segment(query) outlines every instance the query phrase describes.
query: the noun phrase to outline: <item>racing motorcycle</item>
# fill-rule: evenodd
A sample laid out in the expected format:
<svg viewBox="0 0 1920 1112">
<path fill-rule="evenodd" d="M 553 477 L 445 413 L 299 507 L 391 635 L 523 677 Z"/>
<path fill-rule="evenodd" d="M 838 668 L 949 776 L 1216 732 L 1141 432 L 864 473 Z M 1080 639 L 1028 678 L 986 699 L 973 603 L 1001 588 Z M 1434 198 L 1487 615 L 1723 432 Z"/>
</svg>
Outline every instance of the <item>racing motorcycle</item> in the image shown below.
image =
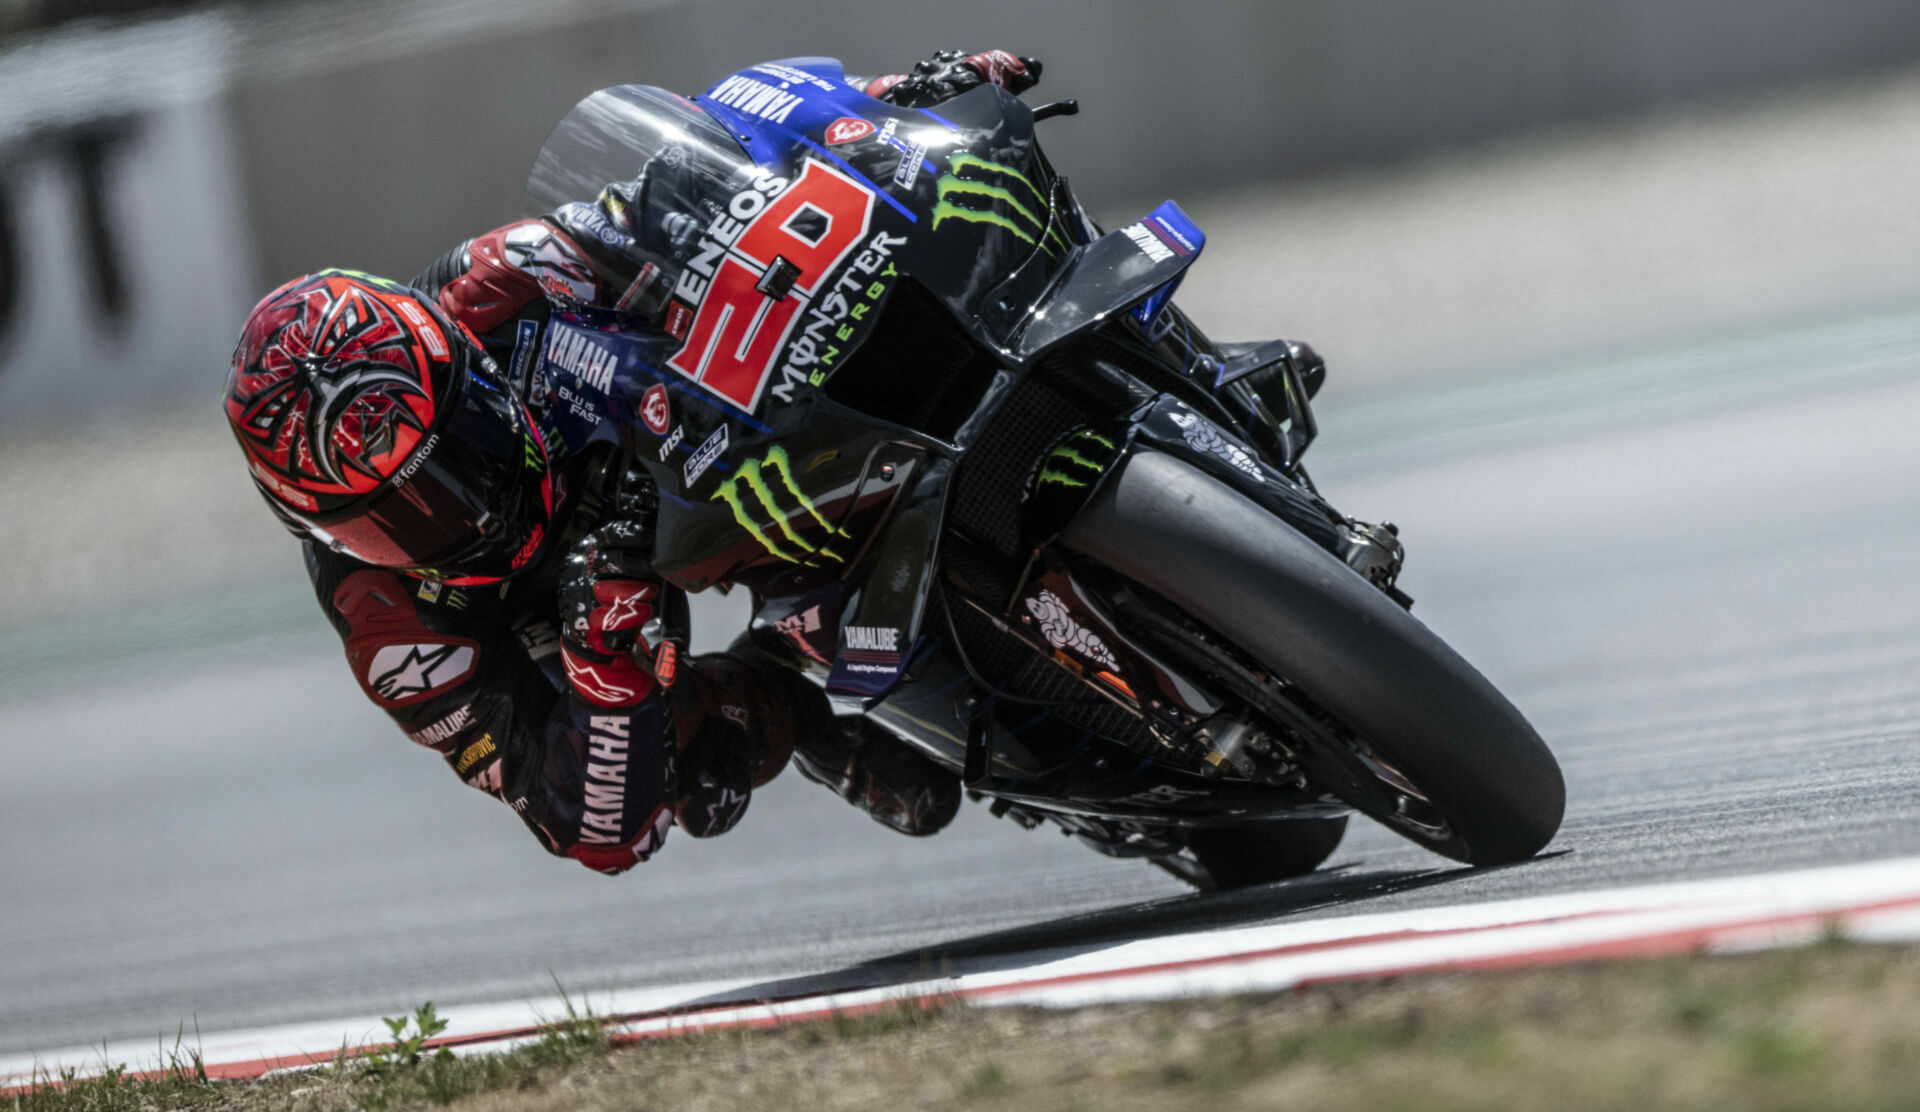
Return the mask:
<svg viewBox="0 0 1920 1112">
<path fill-rule="evenodd" d="M 1171 299 L 1206 236 L 1172 201 L 1112 232 L 1092 220 L 1036 142 L 1036 122 L 1075 112 L 1072 100 L 1035 108 L 989 84 L 929 109 L 896 108 L 849 86 L 837 60 L 808 58 L 749 67 L 691 101 L 649 86 L 609 87 L 579 102 L 540 151 L 526 189 L 532 212 L 570 209 L 610 252 L 630 251 L 639 276 L 616 308 L 556 312 L 538 357 L 514 372 L 547 408 L 562 453 L 609 445 L 650 472 L 658 491 L 655 569 L 677 589 L 748 588 L 757 610 L 748 636 L 820 683 L 840 715 L 861 715 L 962 777 L 971 797 L 1028 828 L 1051 822 L 1103 854 L 1144 858 L 1203 888 L 1246 886 L 1310 872 L 1334 850 L 1355 810 L 1440 855 L 1481 866 L 1524 860 L 1552 839 L 1563 815 L 1564 785 L 1555 759 L 1520 712 L 1414 616 L 1396 581 L 1404 555 L 1394 527 L 1345 517 L 1318 492 L 1301 462 L 1317 431 L 1310 403 L 1326 377 L 1323 361 L 1304 343 L 1215 343 Z M 656 218 L 675 231 L 671 257 L 642 247 Z M 609 201 L 604 185 L 634 183 Z"/>
</svg>

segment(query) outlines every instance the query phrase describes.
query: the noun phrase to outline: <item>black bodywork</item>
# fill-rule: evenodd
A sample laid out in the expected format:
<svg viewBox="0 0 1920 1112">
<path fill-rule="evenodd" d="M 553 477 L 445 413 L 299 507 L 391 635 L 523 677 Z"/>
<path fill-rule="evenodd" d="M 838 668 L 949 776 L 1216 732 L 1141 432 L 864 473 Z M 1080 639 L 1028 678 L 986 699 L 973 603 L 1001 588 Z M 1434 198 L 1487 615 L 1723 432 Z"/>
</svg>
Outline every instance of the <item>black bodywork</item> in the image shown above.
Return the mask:
<svg viewBox="0 0 1920 1112">
<path fill-rule="evenodd" d="M 1065 550 L 1054 538 L 1129 454 L 1145 446 L 1201 468 L 1350 564 L 1356 526 L 1318 496 L 1300 462 L 1315 433 L 1308 401 L 1325 372 L 1302 344 L 1225 345 L 1209 341 L 1168 298 L 1204 240 L 1171 203 L 1154 213 L 1162 243 L 1142 245 L 1142 224 L 1104 235 L 1039 149 L 1031 108 L 989 85 L 926 112 L 889 106 L 844 86 L 837 64 L 814 58 L 746 70 L 691 106 L 673 95 L 629 85 L 597 94 L 567 118 L 543 152 L 528 191 L 537 210 L 590 200 L 601 184 L 694 156 L 625 136 L 675 134 L 717 168 L 700 177 L 723 194 L 774 174 L 792 183 L 817 165 L 872 192 L 858 246 L 807 294 L 793 292 L 777 260 L 758 273 L 763 297 L 806 299 L 757 385 L 736 378 L 723 394 L 672 365 L 689 340 L 630 314 L 582 309 L 556 314 L 533 389 L 551 399 L 562 452 L 611 440 L 654 475 L 660 498 L 655 567 L 689 593 L 720 585 L 753 592 L 753 640 L 818 678 L 842 714 L 860 713 L 957 771 L 1000 812 L 1030 824 L 1049 817 L 1111 853 L 1166 853 L 1159 831 L 1224 822 L 1342 815 L 1349 805 L 1299 769 L 1251 774 L 1214 748 L 1205 724 L 1233 699 L 1164 651 L 1166 619 L 1114 577 Z M 776 122 L 740 108 L 741 76 L 780 90 L 758 108 L 804 93 Z M 831 318 L 813 335 L 837 341 L 797 354 L 813 309 Z M 667 424 L 641 419 L 664 390 Z"/>
</svg>

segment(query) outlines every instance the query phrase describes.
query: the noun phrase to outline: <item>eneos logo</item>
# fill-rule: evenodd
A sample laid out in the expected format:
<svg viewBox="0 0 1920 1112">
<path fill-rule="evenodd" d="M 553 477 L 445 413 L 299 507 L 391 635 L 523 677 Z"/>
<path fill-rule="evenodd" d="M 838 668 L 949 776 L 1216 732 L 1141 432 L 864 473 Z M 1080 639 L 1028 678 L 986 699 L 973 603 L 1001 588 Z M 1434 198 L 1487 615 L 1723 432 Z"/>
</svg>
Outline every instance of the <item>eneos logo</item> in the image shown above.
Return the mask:
<svg viewBox="0 0 1920 1112">
<path fill-rule="evenodd" d="M 853 179 L 824 163 L 809 160 L 796 181 L 764 177 L 731 198 L 724 216 L 716 218 L 674 287 L 675 299 L 692 307 L 683 347 L 665 362 L 668 368 L 742 410 L 753 412 L 774 369 L 774 361 L 797 319 L 829 277 L 856 248 L 867 232 L 876 197 Z"/>
</svg>

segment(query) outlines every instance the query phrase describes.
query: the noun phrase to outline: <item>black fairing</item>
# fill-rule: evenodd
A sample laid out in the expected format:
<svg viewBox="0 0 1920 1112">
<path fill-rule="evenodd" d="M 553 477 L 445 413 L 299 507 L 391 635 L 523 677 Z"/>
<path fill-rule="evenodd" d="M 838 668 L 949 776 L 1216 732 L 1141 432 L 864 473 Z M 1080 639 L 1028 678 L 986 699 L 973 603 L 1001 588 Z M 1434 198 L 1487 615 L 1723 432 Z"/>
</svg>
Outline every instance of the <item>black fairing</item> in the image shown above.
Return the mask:
<svg viewBox="0 0 1920 1112">
<path fill-rule="evenodd" d="M 1205 239 L 1171 204 L 1158 211 L 1159 242 L 1142 223 L 1102 236 L 1040 151 L 1029 108 L 988 85 L 925 112 L 886 105 L 846 86 L 830 59 L 797 59 L 742 71 L 693 101 L 630 85 L 590 96 L 553 133 L 528 184 L 534 210 L 599 211 L 605 257 L 634 294 L 626 310 L 561 305 L 548 329 L 533 390 L 551 436 L 570 452 L 613 441 L 654 476 L 660 492 L 655 568 L 688 592 L 726 583 L 750 588 L 761 607 L 753 635 L 820 677 L 843 712 L 864 712 L 953 768 L 985 757 L 984 790 L 1058 813 L 1173 823 L 1328 813 L 1339 805 L 1268 786 L 1205 779 L 1172 737 L 1218 701 L 1143 648 L 1113 619 L 1099 570 L 1073 567 L 1046 543 L 1137 443 L 1191 460 L 1331 550 L 1340 518 L 1315 495 L 1297 466 L 1312 424 L 1298 373 L 1217 349 L 1166 299 Z M 1052 598 L 1108 648 L 1104 662 L 1046 642 L 1030 620 Z M 668 196 L 669 175 L 701 236 L 661 247 L 659 215 L 620 204 L 622 195 Z M 633 188 L 609 201 L 599 186 L 628 179 Z"/>
</svg>

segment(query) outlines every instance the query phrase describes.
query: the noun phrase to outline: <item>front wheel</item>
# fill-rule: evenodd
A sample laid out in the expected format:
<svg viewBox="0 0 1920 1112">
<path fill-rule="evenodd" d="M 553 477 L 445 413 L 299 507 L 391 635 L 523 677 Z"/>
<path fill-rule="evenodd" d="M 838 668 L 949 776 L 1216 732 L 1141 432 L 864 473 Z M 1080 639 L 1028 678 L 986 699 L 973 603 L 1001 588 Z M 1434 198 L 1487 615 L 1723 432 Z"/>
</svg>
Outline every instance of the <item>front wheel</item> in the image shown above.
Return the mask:
<svg viewBox="0 0 1920 1112">
<path fill-rule="evenodd" d="M 1342 562 L 1244 496 L 1181 460 L 1157 451 L 1139 450 L 1060 534 L 1061 544 L 1144 588 L 1286 685 L 1287 696 L 1325 728 L 1295 742 L 1316 747 L 1302 762 L 1324 787 L 1402 835 L 1443 855 L 1475 865 L 1507 864 L 1539 853 L 1560 827 L 1565 797 L 1562 775 L 1551 753 L 1519 712 L 1472 667 L 1428 629 Z"/>
</svg>

